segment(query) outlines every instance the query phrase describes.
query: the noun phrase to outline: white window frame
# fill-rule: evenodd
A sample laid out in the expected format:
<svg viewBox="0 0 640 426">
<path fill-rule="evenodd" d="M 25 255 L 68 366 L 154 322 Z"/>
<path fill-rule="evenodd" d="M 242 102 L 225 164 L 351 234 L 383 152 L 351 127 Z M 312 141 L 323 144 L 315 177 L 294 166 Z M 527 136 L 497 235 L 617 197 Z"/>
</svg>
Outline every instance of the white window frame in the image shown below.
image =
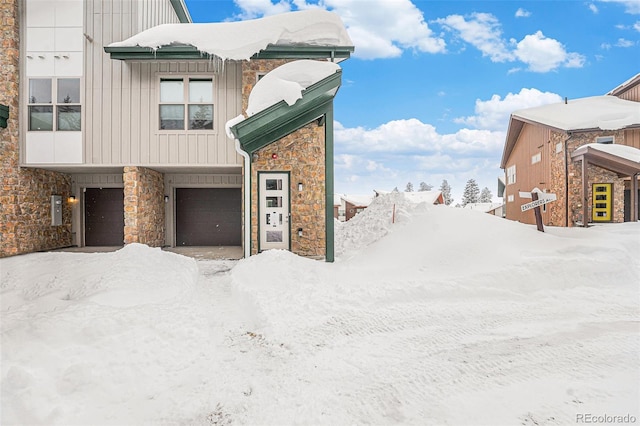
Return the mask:
<svg viewBox="0 0 640 426">
<path fill-rule="evenodd" d="M 613 136 L 598 136 L 600 137 L 596 137 L 596 143 L 605 144 L 615 144 L 615 137 Z"/>
<path fill-rule="evenodd" d="M 516 165 L 512 165 L 512 166 L 507 167 L 506 173 L 507 177 L 507 185 L 515 184 L 516 182 Z"/>
<path fill-rule="evenodd" d="M 507 202 L 514 202 L 514 195 L 508 195 L 507 198 Z"/>
<path fill-rule="evenodd" d="M 531 158 L 531 163 L 532 165 L 541 162 L 541 154 L 539 151 L 538 153 L 533 155 Z"/>
<path fill-rule="evenodd" d="M 63 76 L 65 77 L 48 77 L 32 76 L 27 78 L 27 106 L 26 104 L 27 131 L 32 132 L 82 132 L 82 93 L 83 93 L 81 77 Z M 43 130 L 31 129 L 31 107 L 51 107 L 52 113 L 52 118 L 51 129 Z M 59 129 L 59 118 L 60 108 L 68 106 L 79 107 L 80 121 L 80 125 L 78 129 Z M 30 82 L 33 80 L 48 80 L 51 85 L 51 102 L 47 103 L 39 102 L 31 102 Z M 58 85 L 60 80 L 77 80 L 78 84 L 78 102 L 58 102 Z"/>
<path fill-rule="evenodd" d="M 220 112 L 216 109 L 218 104 L 217 99 L 216 80 L 214 75 L 208 74 L 191 74 L 187 75 L 161 74 L 157 76 L 157 85 L 156 128 L 158 133 L 165 134 L 217 134 L 218 130 L 216 126 L 216 114 Z M 189 129 L 189 105 L 212 105 L 212 129 Z M 161 120 L 160 109 L 161 105 L 182 105 L 184 114 L 184 127 L 181 129 L 161 129 Z M 212 87 L 211 102 L 194 102 L 189 100 L 189 81 L 210 80 Z M 165 80 L 182 80 L 183 84 L 183 97 L 182 102 L 161 102 L 161 83 Z"/>
</svg>

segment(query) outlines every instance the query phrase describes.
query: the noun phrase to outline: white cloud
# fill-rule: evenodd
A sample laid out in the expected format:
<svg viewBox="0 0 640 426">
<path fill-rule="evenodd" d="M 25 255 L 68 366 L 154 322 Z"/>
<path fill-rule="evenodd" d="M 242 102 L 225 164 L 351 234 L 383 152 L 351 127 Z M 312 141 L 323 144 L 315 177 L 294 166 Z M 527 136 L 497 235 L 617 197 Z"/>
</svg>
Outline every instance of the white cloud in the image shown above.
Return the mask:
<svg viewBox="0 0 640 426">
<path fill-rule="evenodd" d="M 599 10 L 595 4 L 592 3 L 588 5 L 589 9 L 595 14 L 596 14 L 600 11 Z"/>
<path fill-rule="evenodd" d="M 633 29 L 639 32 L 640 32 L 640 21 L 638 21 L 633 25 Z"/>
<path fill-rule="evenodd" d="M 534 88 L 530 89 L 522 88 L 518 94 L 509 93 L 502 99 L 499 95 L 495 94 L 489 100 L 485 101 L 477 99 L 475 103 L 475 111 L 476 115 L 468 117 L 462 117 L 454 120 L 456 123 L 465 124 L 473 127 L 498 131 L 506 129 L 510 115 L 513 111 L 552 103 L 561 102 L 562 98 L 558 94 L 547 92 L 542 92 Z"/>
<path fill-rule="evenodd" d="M 640 1 L 636 0 L 598 0 L 602 2 L 619 3 L 625 6 L 625 12 L 631 14 L 640 14 Z"/>
<path fill-rule="evenodd" d="M 497 18 L 491 14 L 483 13 L 474 13 L 467 19 L 460 15 L 452 15 L 437 20 L 436 22 L 442 25 L 447 29 L 456 31 L 462 40 L 472 45 L 482 52 L 483 56 L 489 56 L 493 62 L 503 62 L 513 60 L 513 56 L 502 36 L 501 26 Z"/>
<path fill-rule="evenodd" d="M 522 8 L 520 8 L 516 11 L 515 16 L 516 17 L 518 18 L 523 17 L 530 17 L 532 13 Z"/>
<path fill-rule="evenodd" d="M 621 38 L 619 38 L 616 44 L 617 47 L 621 47 L 626 48 L 631 47 L 635 45 L 635 42 Z"/>
<path fill-rule="evenodd" d="M 345 24 L 354 43 L 357 47 L 354 56 L 367 59 L 398 56 L 406 49 L 413 49 L 428 53 L 440 53 L 445 51 L 446 45 L 443 39 L 435 36 L 424 19 L 423 13 L 409 0 L 322 0 L 321 4 L 328 9 L 333 11 L 340 15 Z"/>
<path fill-rule="evenodd" d="M 291 4 L 286 0 L 282 0 L 275 4 L 270 0 L 234 0 L 235 4 L 243 11 L 238 17 L 242 19 L 253 19 L 259 17 L 273 15 L 291 11 Z"/>
<path fill-rule="evenodd" d="M 585 61 L 584 55 L 576 53 L 568 53 L 560 42 L 554 39 L 548 38 L 540 31 L 534 34 L 525 36 L 521 41 L 517 43 L 515 54 L 519 60 L 527 64 L 532 72 L 547 72 L 555 69 L 561 66 L 570 67 L 582 67 Z"/>
</svg>

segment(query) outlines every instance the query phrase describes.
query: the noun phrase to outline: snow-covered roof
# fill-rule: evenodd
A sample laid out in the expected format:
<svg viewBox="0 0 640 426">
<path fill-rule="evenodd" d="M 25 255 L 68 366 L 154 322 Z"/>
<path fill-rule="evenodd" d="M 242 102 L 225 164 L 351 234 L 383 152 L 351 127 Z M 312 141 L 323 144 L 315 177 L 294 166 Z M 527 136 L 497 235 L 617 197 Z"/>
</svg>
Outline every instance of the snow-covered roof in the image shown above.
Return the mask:
<svg viewBox="0 0 640 426">
<path fill-rule="evenodd" d="M 285 64 L 271 71 L 258 81 L 250 93 L 246 113 L 250 117 L 281 101 L 285 101 L 290 106 L 295 104 L 297 100 L 301 98 L 304 90 L 341 70 L 340 66 L 334 63 L 309 60 L 300 60 Z M 240 115 L 227 122 L 225 128 L 229 138 L 234 139 L 235 135 L 231 132 L 231 128 L 245 120 L 245 116 Z"/>
<path fill-rule="evenodd" d="M 144 47 L 156 50 L 164 46 L 186 45 L 193 46 L 201 52 L 216 56 L 224 60 L 247 60 L 270 45 L 285 46 L 354 46 L 339 16 L 335 13 L 320 9 L 312 9 L 270 16 L 258 19 L 234 22 L 210 23 L 164 24 L 146 30 L 123 41 L 111 43 L 107 48 L 122 47 Z"/>
<path fill-rule="evenodd" d="M 607 95 L 612 95 L 616 96 L 620 94 L 625 92 L 632 87 L 638 84 L 640 84 L 640 73 L 638 73 L 609 92 L 608 91 Z"/>
<path fill-rule="evenodd" d="M 435 204 L 442 195 L 442 191 L 420 191 L 416 192 L 404 192 L 405 198 L 411 202 L 416 204 L 424 202 L 430 204 Z"/>
<path fill-rule="evenodd" d="M 490 203 L 467 203 L 463 208 L 481 212 L 485 213 L 495 209 L 503 205 L 501 204 L 503 203 L 494 203 L 488 202 Z"/>
<path fill-rule="evenodd" d="M 373 200 L 375 196 L 367 195 L 342 195 L 341 199 L 355 206 L 360 206 L 365 207 L 369 205 Z"/>
<path fill-rule="evenodd" d="M 621 99 L 614 96 L 604 95 L 577 99 L 559 103 L 550 104 L 532 108 L 524 109 L 513 112 L 512 117 L 516 119 L 520 118 L 526 120 L 535 122 L 567 131 L 572 131 L 592 129 L 611 130 L 617 130 L 640 125 L 640 103 Z"/>
<path fill-rule="evenodd" d="M 640 164 L 640 149 L 634 147 L 623 145 L 615 144 L 590 143 L 577 148 L 577 150 L 583 147 L 587 147 L 593 149 L 599 150 L 618 157 Z"/>
</svg>

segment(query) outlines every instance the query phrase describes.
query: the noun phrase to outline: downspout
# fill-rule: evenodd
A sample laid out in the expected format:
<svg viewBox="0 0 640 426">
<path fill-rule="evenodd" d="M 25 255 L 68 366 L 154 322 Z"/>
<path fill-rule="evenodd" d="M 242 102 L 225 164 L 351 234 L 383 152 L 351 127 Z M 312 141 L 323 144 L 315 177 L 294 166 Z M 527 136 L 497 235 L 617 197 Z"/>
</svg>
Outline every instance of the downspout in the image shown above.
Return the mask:
<svg viewBox="0 0 640 426">
<path fill-rule="evenodd" d="M 243 178 L 244 196 L 244 234 L 243 238 L 244 258 L 250 258 L 250 238 L 251 232 L 250 209 L 250 197 L 251 193 L 250 180 L 250 166 L 251 160 L 249 154 L 241 148 L 240 142 L 236 137 L 235 142 L 235 149 L 244 159 L 244 174 Z"/>
<path fill-rule="evenodd" d="M 568 143 L 574 135 L 570 132 L 566 132 L 570 135 L 564 142 L 565 162 L 564 160 L 565 170 L 565 227 L 569 227 L 569 189 L 568 184 L 569 186 L 568 179 Z"/>
</svg>

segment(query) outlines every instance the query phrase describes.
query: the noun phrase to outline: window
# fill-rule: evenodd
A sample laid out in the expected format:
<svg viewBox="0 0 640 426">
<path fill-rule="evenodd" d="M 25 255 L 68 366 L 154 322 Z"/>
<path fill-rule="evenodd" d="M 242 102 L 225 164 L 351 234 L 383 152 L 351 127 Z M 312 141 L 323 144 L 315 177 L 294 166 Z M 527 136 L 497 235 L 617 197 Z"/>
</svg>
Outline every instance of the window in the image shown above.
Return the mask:
<svg viewBox="0 0 640 426">
<path fill-rule="evenodd" d="M 513 165 L 507 168 L 507 185 L 516 183 L 516 167 L 517 166 Z"/>
<path fill-rule="evenodd" d="M 160 98 L 159 113 L 161 130 L 213 130 L 213 83 L 212 79 L 165 78 L 160 80 Z"/>
<path fill-rule="evenodd" d="M 557 143 L 556 146 L 556 153 L 558 153 L 562 152 L 563 148 L 563 147 L 562 143 Z"/>
<path fill-rule="evenodd" d="M 535 164 L 540 162 L 541 160 L 541 153 L 537 153 L 531 157 L 531 164 Z"/>
<path fill-rule="evenodd" d="M 514 202 L 514 195 L 508 195 L 507 200 L 509 202 Z"/>
<path fill-rule="evenodd" d="M 33 131 L 81 131 L 80 78 L 62 78 L 58 79 L 44 78 L 29 79 L 28 120 L 28 130 Z M 52 103 L 55 98 L 55 105 Z"/>
<path fill-rule="evenodd" d="M 614 136 L 604 136 L 602 137 L 596 137 L 596 143 L 607 144 L 613 144 L 614 142 Z"/>
</svg>

